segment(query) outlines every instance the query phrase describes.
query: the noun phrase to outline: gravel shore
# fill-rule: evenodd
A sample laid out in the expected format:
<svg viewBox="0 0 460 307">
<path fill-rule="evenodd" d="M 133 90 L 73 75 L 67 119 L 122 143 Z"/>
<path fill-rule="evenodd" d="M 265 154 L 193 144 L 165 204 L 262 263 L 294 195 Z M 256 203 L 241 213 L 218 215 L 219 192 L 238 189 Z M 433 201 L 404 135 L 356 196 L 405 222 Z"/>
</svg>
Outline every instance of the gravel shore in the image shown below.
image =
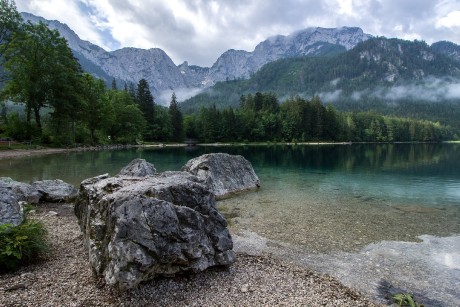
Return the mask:
<svg viewBox="0 0 460 307">
<path fill-rule="evenodd" d="M 229 268 L 211 269 L 200 274 L 168 278 L 160 278 L 141 285 L 137 289 L 118 294 L 92 275 L 82 243 L 82 236 L 71 204 L 41 204 L 34 213 L 30 214 L 31 218 L 42 220 L 46 225 L 51 246 L 48 255 L 37 263 L 21 269 L 14 273 L 0 275 L 0 306 L 204 306 L 217 305 L 224 306 L 297 305 L 320 306 L 376 306 L 357 292 L 344 286 L 332 277 L 317 274 L 297 265 L 262 256 L 251 256 L 241 253 L 237 254 L 237 261 Z"/>
</svg>

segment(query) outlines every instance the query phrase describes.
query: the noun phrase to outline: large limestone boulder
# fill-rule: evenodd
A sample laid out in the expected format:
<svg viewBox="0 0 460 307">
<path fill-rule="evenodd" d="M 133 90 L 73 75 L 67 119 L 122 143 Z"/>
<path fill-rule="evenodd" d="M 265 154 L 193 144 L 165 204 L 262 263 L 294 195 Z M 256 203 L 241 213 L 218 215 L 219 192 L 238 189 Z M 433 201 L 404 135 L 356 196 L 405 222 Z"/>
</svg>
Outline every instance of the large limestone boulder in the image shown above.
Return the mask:
<svg viewBox="0 0 460 307">
<path fill-rule="evenodd" d="M 135 159 L 132 161 L 119 172 L 118 176 L 126 176 L 143 177 L 153 175 L 156 173 L 156 169 L 155 169 L 154 165 L 148 162 L 144 159 Z"/>
<path fill-rule="evenodd" d="M 32 184 L 32 187 L 36 189 L 40 195 L 40 201 L 49 202 L 70 202 L 75 200 L 78 195 L 78 191 L 73 185 L 66 183 L 61 180 L 58 179 L 54 180 L 47 180 L 37 181 Z"/>
<path fill-rule="evenodd" d="M 24 218 L 24 213 L 22 204 L 18 200 L 15 193 L 8 189 L 0 189 L 0 225 L 7 224 L 11 224 L 14 226 L 18 226 L 23 222 Z"/>
<path fill-rule="evenodd" d="M 243 157 L 238 155 L 231 155 L 224 153 L 214 153 L 212 154 L 206 154 L 188 161 L 182 170 L 190 173 L 196 176 L 205 182 L 215 194 L 218 199 L 228 197 L 235 193 L 247 190 L 257 189 L 260 185 L 259 179 L 254 170 L 250 162 Z"/>
<path fill-rule="evenodd" d="M 0 190 L 9 190 L 15 194 L 17 201 L 24 201 L 31 204 L 35 204 L 39 203 L 41 194 L 31 185 L 26 183 L 18 182 L 8 177 L 0 177 Z"/>
<path fill-rule="evenodd" d="M 231 265 L 234 261 L 233 243 L 227 227 L 226 221 L 215 208 L 215 195 L 197 177 L 185 172 L 166 172 L 145 177 L 120 176 L 114 177 L 104 175 L 86 180 L 81 183 L 79 197 L 75 209 L 89 254 L 90 263 L 94 273 L 104 278 L 107 283 L 121 290 L 132 288 L 141 282 L 161 275 L 166 276 L 184 272 L 198 272 L 213 266 Z"/>
</svg>

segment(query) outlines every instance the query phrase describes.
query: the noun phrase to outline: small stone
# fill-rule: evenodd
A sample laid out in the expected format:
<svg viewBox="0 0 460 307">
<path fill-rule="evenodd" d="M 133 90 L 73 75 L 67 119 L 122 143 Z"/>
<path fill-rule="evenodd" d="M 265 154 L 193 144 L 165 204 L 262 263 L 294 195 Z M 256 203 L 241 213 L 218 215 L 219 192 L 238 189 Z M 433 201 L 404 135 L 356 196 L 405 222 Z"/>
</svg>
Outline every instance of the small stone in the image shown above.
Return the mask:
<svg viewBox="0 0 460 307">
<path fill-rule="evenodd" d="M 30 272 L 24 272 L 26 273 L 23 273 L 22 272 L 21 277 L 28 277 L 34 275 Z"/>
<path fill-rule="evenodd" d="M 54 211 L 49 211 L 47 215 L 48 216 L 57 216 L 58 214 L 58 212 Z"/>
<path fill-rule="evenodd" d="M 28 286 L 27 284 L 23 283 L 19 283 L 5 289 L 5 291 L 13 291 L 22 289 L 26 289 Z"/>
<path fill-rule="evenodd" d="M 249 286 L 248 284 L 244 284 L 241 288 L 241 292 L 243 293 L 247 293 L 249 290 Z"/>
</svg>

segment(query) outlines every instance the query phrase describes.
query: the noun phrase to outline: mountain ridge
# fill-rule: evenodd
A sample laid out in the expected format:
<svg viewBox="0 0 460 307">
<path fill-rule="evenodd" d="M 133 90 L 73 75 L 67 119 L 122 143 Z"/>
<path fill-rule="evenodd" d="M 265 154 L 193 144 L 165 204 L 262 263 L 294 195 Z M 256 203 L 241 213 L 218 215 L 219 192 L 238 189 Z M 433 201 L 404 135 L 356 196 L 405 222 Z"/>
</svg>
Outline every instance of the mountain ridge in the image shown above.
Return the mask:
<svg viewBox="0 0 460 307">
<path fill-rule="evenodd" d="M 80 39 L 76 33 L 67 25 L 56 20 L 52 21 L 27 13 L 21 13 L 25 20 L 36 22 L 42 21 L 48 24 L 50 28 L 58 30 L 62 36 L 66 38 L 75 55 L 79 60 L 84 70 L 104 80 L 109 85 L 113 78 L 120 83 L 136 83 L 143 78 L 147 80 L 156 101 L 166 105 L 169 101 L 172 93 L 176 92 L 179 101 L 183 101 L 208 88 L 220 82 L 248 80 L 262 70 L 266 64 L 289 58 L 333 56 L 339 54 L 346 53 L 361 43 L 365 42 L 374 37 L 357 27 L 323 28 L 318 27 L 299 30 L 288 35 L 277 35 L 270 37 L 256 45 L 252 52 L 241 50 L 229 49 L 219 56 L 211 67 L 202 67 L 195 65 L 191 65 L 186 61 L 177 66 L 164 51 L 158 48 L 146 49 L 127 47 L 112 51 L 107 51 L 91 42 Z M 430 50 L 426 52 L 425 57 L 432 56 L 431 51 L 460 63 L 460 47 L 452 42 L 442 41 L 431 45 Z M 397 64 L 388 62 L 388 69 L 385 73 L 386 81 L 391 83 L 393 79 L 405 74 L 404 70 L 396 71 Z M 360 56 L 371 61 L 371 56 L 363 49 Z M 324 97 L 333 97 L 334 92 L 327 92 Z M 423 74 L 423 69 L 412 73 Z M 236 94 L 225 97 L 235 99 Z M 400 45 L 407 41 L 400 40 Z M 341 62 L 335 63 L 340 68 Z M 375 45 L 374 48 L 384 48 Z M 419 75 L 421 79 L 427 76 Z"/>
<path fill-rule="evenodd" d="M 456 44 L 440 51 L 438 47 L 434 48 L 422 41 L 409 41 L 400 39 L 377 37 L 362 42 L 348 51 L 328 56 L 286 58 L 266 64 L 249 79 L 220 82 L 182 103 L 181 108 L 186 113 L 195 112 L 204 107 L 214 106 L 219 109 L 239 107 L 241 95 L 254 95 L 258 92 L 272 92 L 282 101 L 287 98 L 298 95 L 308 99 L 317 95 L 325 104 L 332 104 L 342 111 L 370 111 L 382 114 L 412 117 L 442 122 L 460 128 L 458 120 L 460 116 L 460 62 L 455 59 Z"/>
<path fill-rule="evenodd" d="M 246 79 L 256 72 L 264 65 L 277 59 L 304 55 L 317 56 L 329 52 L 333 49 L 349 49 L 359 42 L 367 39 L 372 36 L 364 33 L 361 29 L 356 27 L 326 28 L 309 28 L 297 31 L 287 36 L 279 35 L 271 37 L 259 43 L 252 52 L 241 50 L 229 49 L 219 56 L 211 67 L 202 67 L 194 65 L 190 65 L 186 62 L 176 65 L 162 49 L 144 49 L 128 47 L 112 51 L 107 51 L 91 42 L 80 39 L 76 33 L 67 25 L 56 20 L 47 20 L 29 13 L 21 13 L 24 19 L 33 22 L 43 21 L 51 28 L 59 31 L 62 36 L 66 38 L 71 48 L 85 70 L 105 80 L 108 85 L 113 77 L 120 82 L 136 83 L 142 78 L 147 80 L 155 97 L 162 97 L 165 104 L 174 90 L 180 93 L 194 92 L 208 87 L 220 81 Z M 178 95 L 179 101 L 188 98 L 183 95 Z"/>
</svg>

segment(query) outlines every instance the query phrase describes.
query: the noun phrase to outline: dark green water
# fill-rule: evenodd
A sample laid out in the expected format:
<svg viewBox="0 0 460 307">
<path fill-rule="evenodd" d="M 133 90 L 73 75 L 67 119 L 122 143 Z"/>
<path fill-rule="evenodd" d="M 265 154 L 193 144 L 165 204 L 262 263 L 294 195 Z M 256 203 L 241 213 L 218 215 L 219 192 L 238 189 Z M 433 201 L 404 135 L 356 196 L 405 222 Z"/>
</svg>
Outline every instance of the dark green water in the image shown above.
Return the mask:
<svg viewBox="0 0 460 307">
<path fill-rule="evenodd" d="M 441 302 L 456 302 L 460 297 L 442 292 L 444 288 L 459 287 L 460 281 L 460 144 L 404 144 L 362 145 L 347 145 L 261 146 L 174 148 L 161 148 L 83 152 L 76 152 L 28 158 L 0 160 L 0 175 L 27 182 L 44 179 L 58 179 L 77 185 L 84 179 L 105 173 L 115 174 L 134 158 L 143 158 L 154 164 L 158 171 L 178 170 L 190 159 L 205 153 L 222 152 L 242 155 L 251 161 L 261 181 L 261 190 L 219 202 L 218 207 L 228 219 L 235 236 L 262 238 L 270 252 L 285 256 L 289 254 L 293 259 L 337 276 L 346 283 L 367 292 L 374 285 L 370 282 L 373 272 L 379 271 L 385 265 L 382 259 L 393 259 L 390 266 L 399 269 L 385 278 L 395 284 L 399 282 L 394 276 L 410 276 L 416 281 L 423 277 L 412 274 L 411 264 L 402 268 L 397 265 L 408 261 L 411 248 L 384 242 L 408 242 L 424 249 L 411 253 L 420 265 L 422 258 L 426 260 L 426 267 L 434 268 L 435 263 L 438 276 L 447 272 L 442 283 L 436 281 L 431 283 L 446 286 L 430 296 Z M 417 288 L 421 283 L 416 283 L 411 287 L 427 294 L 433 286 Z M 348 271 L 354 262 L 356 266 L 366 264 L 366 268 Z M 367 270 L 371 273 L 365 276 L 355 274 Z M 347 259 L 346 263 L 341 263 L 338 259 Z"/>
</svg>

